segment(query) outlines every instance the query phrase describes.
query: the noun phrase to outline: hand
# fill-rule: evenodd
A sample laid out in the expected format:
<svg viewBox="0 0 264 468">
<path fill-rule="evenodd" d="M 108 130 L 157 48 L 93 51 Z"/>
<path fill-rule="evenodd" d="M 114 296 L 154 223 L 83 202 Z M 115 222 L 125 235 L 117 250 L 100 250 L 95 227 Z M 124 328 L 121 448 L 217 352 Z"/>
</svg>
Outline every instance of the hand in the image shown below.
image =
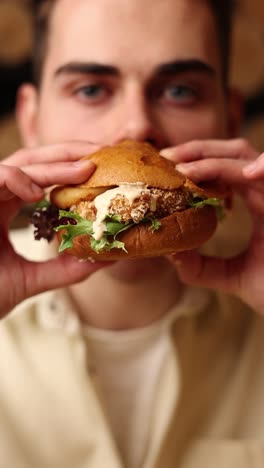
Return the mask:
<svg viewBox="0 0 264 468">
<path fill-rule="evenodd" d="M 104 265 L 100 263 L 95 264 L 80 262 L 75 258 L 65 255 L 60 255 L 59 257 L 46 262 L 38 263 L 28 261 L 16 253 L 8 239 L 9 224 L 17 213 L 23 202 L 33 203 L 39 201 L 44 195 L 43 188 L 57 184 L 80 183 L 88 179 L 95 169 L 95 165 L 90 161 L 76 162 L 83 156 L 95 151 L 98 147 L 85 143 L 72 143 L 27 150 L 20 150 L 0 163 L 0 295 L 0 318 L 7 314 L 12 308 L 23 300 L 36 294 L 80 281 Z"/>
<path fill-rule="evenodd" d="M 264 290 L 263 286 L 264 280 L 264 154 L 260 155 L 249 143 L 241 139 L 226 141 L 200 141 L 188 143 L 162 151 L 162 155 L 174 161 L 178 170 L 184 173 L 195 182 L 217 180 L 225 182 L 235 189 L 243 198 L 251 214 L 253 223 L 253 231 L 247 250 L 237 257 L 226 260 L 203 256 L 193 251 L 183 253 L 173 256 L 172 260 L 183 282 L 199 286 L 221 290 L 227 293 L 236 295 L 255 310 L 264 313 Z"/>
</svg>

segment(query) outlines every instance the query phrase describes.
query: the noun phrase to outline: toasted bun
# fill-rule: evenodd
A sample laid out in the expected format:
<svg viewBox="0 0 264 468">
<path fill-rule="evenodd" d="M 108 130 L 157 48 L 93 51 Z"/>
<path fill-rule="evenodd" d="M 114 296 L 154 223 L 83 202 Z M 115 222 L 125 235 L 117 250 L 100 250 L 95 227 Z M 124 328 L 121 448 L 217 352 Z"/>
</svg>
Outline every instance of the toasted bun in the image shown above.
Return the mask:
<svg viewBox="0 0 264 468">
<path fill-rule="evenodd" d="M 97 261 L 110 261 L 119 260 L 122 258 L 155 257 L 186 250 L 190 250 L 199 246 L 210 238 L 214 232 L 217 224 L 217 220 L 214 208 L 209 206 L 198 209 L 192 208 L 176 213 L 165 218 L 161 219 L 161 228 L 153 233 L 146 224 L 136 225 L 118 236 L 118 240 L 125 243 L 127 253 L 120 249 L 113 249 L 109 251 L 97 253 L 90 247 L 90 240 L 89 236 L 84 235 L 76 237 L 72 248 L 65 251 L 81 259 L 93 259 Z M 60 241 L 62 237 L 62 231 L 58 235 Z"/>
<path fill-rule="evenodd" d="M 175 170 L 175 164 L 168 160 L 160 156 L 159 152 L 151 145 L 147 143 L 141 143 L 128 140 L 114 146 L 105 147 L 93 154 L 82 159 L 92 159 L 96 165 L 96 170 L 88 181 L 80 185 L 59 187 L 54 189 L 51 193 L 51 202 L 63 210 L 82 200 L 87 200 L 92 199 L 100 193 L 95 194 L 98 190 L 102 192 L 108 189 L 119 185 L 124 182 L 129 183 L 141 182 L 151 187 L 156 187 L 167 190 L 173 190 L 182 187 L 185 183 L 186 177 L 179 172 Z"/>
<path fill-rule="evenodd" d="M 92 159 L 97 167 L 94 173 L 88 181 L 82 184 L 55 188 L 51 193 L 51 202 L 61 209 L 66 209 L 83 200 L 92 200 L 98 195 L 106 190 L 124 183 L 144 182 L 148 187 L 155 187 L 165 190 L 173 190 L 183 188 L 187 188 L 198 196 L 205 197 L 224 197 L 227 191 L 219 186 L 198 187 L 181 173 L 175 170 L 175 164 L 161 156 L 155 148 L 147 143 L 140 143 L 133 141 L 125 141 L 117 145 L 106 147 L 83 159 Z M 90 247 L 90 237 L 85 235 L 75 237 L 73 248 L 65 250 L 69 253 L 82 259 L 109 260 L 117 260 L 121 258 L 151 257 L 165 255 L 174 252 L 196 248 L 209 239 L 215 231 L 217 220 L 214 207 L 207 206 L 199 209 L 190 208 L 161 219 L 161 228 L 152 233 L 148 225 L 142 224 L 137 225 L 118 235 L 118 240 L 125 243 L 126 252 L 120 249 L 97 253 Z M 60 241 L 63 231 L 58 234 Z"/>
<path fill-rule="evenodd" d="M 81 159 L 92 159 L 96 165 L 96 170 L 88 181 L 79 185 L 58 187 L 52 190 L 50 195 L 52 203 L 61 209 L 66 209 L 83 200 L 92 200 L 99 195 L 108 189 L 119 185 L 124 182 L 129 183 L 142 182 L 150 187 L 155 187 L 166 190 L 172 190 L 180 188 L 184 186 L 201 196 L 210 197 L 226 197 L 226 188 L 219 185 L 212 185 L 197 186 L 176 169 L 174 163 L 160 156 L 159 152 L 151 144 L 127 140 L 113 146 L 109 146 L 105 147 L 91 155 L 87 156 Z"/>
</svg>

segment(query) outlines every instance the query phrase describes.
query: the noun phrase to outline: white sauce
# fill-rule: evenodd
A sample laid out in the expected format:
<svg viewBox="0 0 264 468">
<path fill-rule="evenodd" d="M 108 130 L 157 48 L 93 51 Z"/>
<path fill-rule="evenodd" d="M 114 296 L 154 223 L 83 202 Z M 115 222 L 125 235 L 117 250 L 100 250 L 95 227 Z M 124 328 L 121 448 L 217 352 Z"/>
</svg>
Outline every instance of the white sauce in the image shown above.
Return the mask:
<svg viewBox="0 0 264 468">
<path fill-rule="evenodd" d="M 139 182 L 131 184 L 122 183 L 119 187 L 109 190 L 108 190 L 95 198 L 94 203 L 97 210 L 97 214 L 96 219 L 93 224 L 93 238 L 96 240 L 100 240 L 105 232 L 106 228 L 104 221 L 105 218 L 108 213 L 111 202 L 117 195 L 124 195 L 131 205 L 135 200 L 141 196 L 142 191 L 146 190 L 146 184 Z"/>
</svg>

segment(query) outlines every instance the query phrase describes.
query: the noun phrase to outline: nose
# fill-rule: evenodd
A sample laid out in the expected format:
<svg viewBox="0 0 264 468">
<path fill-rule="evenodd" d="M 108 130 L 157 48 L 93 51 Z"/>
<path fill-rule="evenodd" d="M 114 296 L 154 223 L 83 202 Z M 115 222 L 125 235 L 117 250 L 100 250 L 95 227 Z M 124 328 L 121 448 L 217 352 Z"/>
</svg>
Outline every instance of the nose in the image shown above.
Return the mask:
<svg viewBox="0 0 264 468">
<path fill-rule="evenodd" d="M 119 110 L 119 118 L 116 120 L 120 123 L 114 139 L 115 144 L 125 139 L 130 139 L 138 141 L 145 141 L 151 143 L 159 149 L 161 149 L 167 145 L 162 130 L 159 126 L 151 109 L 147 99 L 142 92 L 134 90 L 130 95 L 125 97 Z"/>
</svg>

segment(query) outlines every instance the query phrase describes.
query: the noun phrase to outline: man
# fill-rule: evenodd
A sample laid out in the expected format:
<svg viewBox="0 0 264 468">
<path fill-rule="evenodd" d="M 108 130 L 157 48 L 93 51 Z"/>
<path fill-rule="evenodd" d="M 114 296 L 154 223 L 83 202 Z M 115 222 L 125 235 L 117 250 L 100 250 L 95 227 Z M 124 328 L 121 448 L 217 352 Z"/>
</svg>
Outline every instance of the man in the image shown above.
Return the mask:
<svg viewBox="0 0 264 468">
<path fill-rule="evenodd" d="M 263 318 L 254 312 L 264 312 L 263 278 L 264 274 L 263 223 L 264 159 L 247 143 L 235 137 L 239 124 L 238 99 L 227 87 L 228 16 L 230 2 L 187 0 L 55 0 L 46 2 L 40 16 L 36 76 L 37 87 L 26 84 L 19 93 L 17 116 L 26 148 L 6 159 L 0 167 L 1 233 L 1 254 L 0 275 L 2 324 L 0 335 L 0 431 L 1 437 L 0 466 L 14 468 L 26 467 L 79 468 L 120 467 L 139 468 L 263 466 L 264 460 L 262 439 L 264 430 L 262 353 L 264 332 Z M 8 239 L 8 225 L 23 202 L 34 202 L 41 199 L 45 188 L 55 184 L 78 183 L 88 178 L 95 168 L 92 163 L 78 163 L 79 158 L 105 144 L 112 144 L 127 138 L 150 141 L 195 180 L 218 179 L 229 183 L 243 197 L 251 215 L 252 230 L 244 251 L 231 259 L 209 258 L 197 252 L 158 259 L 119 262 L 109 265 L 81 263 L 64 255 L 41 263 L 31 259 L 47 259 L 45 247 L 35 254 L 39 247 L 23 233 L 14 237 L 14 249 Z M 26 252 L 27 260 L 18 252 Z M 6 316 L 16 306 L 14 313 Z"/>
</svg>

